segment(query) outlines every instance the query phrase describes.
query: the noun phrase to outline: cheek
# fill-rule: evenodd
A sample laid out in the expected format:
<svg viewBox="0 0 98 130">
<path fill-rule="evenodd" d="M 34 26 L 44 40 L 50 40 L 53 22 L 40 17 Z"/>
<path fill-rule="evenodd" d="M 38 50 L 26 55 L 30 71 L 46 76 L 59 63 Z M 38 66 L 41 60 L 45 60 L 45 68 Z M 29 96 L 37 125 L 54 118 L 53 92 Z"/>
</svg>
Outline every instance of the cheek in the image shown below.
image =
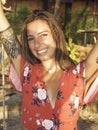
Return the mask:
<svg viewBox="0 0 98 130">
<path fill-rule="evenodd" d="M 50 38 L 48 39 L 44 42 L 48 45 L 49 45 L 54 48 L 56 47 L 56 43 L 55 43 L 54 39 Z"/>
<path fill-rule="evenodd" d="M 34 55 L 34 46 L 32 44 L 28 44 L 28 46 L 32 54 L 33 53 Z"/>
<path fill-rule="evenodd" d="M 29 47 L 31 51 L 32 49 L 33 51 L 34 47 L 32 43 L 28 43 L 28 47 Z"/>
</svg>

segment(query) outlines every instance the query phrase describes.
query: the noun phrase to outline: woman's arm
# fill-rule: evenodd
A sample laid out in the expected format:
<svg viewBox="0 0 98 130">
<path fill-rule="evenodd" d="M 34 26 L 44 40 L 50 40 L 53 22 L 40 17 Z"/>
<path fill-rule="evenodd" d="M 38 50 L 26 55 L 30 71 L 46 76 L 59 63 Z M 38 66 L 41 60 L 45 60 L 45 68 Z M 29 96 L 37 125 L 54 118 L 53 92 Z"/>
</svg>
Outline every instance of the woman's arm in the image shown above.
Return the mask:
<svg viewBox="0 0 98 130">
<path fill-rule="evenodd" d="M 5 50 L 12 62 L 19 76 L 20 72 L 20 60 L 21 52 L 20 48 L 21 50 L 20 44 L 11 27 L 10 26 L 10 25 L 3 11 L 2 7 L 1 0 L 0 1 L 0 39 L 1 43 L 3 43 Z"/>
<path fill-rule="evenodd" d="M 90 81 L 88 80 L 92 77 L 93 79 L 93 75 L 97 72 L 95 71 L 98 71 L 98 39 L 97 42 L 92 49 L 89 54 L 86 60 L 86 81 Z"/>
<path fill-rule="evenodd" d="M 97 38 L 97 43 L 95 44 L 93 48 L 90 52 L 86 60 L 86 83 L 85 94 L 86 96 L 86 94 L 89 89 L 91 85 L 94 81 L 96 78 L 97 76 L 98 78 L 98 40 Z"/>
</svg>

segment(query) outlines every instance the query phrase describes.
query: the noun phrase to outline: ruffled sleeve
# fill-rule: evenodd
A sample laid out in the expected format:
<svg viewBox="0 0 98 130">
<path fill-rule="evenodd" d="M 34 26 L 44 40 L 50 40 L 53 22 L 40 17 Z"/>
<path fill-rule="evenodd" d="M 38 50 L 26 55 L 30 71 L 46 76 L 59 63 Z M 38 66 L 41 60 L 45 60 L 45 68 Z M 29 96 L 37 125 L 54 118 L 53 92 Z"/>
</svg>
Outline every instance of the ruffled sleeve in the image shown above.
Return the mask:
<svg viewBox="0 0 98 130">
<path fill-rule="evenodd" d="M 94 81 L 90 87 L 90 88 L 87 93 L 85 97 L 84 98 L 84 103 L 88 103 L 93 102 L 98 95 L 98 76 Z"/>
<path fill-rule="evenodd" d="M 17 73 L 12 63 L 10 65 L 9 76 L 9 80 L 12 85 L 17 91 L 21 92 L 22 91 L 22 87 L 21 82 L 18 75 L 17 74 Z"/>
<path fill-rule="evenodd" d="M 87 104 L 93 102 L 96 98 L 98 95 L 98 75 L 91 85 L 87 93 L 84 97 L 83 100 L 83 104 Z M 86 72 L 85 67 L 85 61 L 81 62 L 80 64 L 78 64 L 76 68 L 77 68 L 77 71 L 79 71 L 79 67 L 80 68 L 80 74 L 82 74 L 84 81 L 84 92 L 85 90 L 86 83 L 85 80 L 85 70 Z M 78 66 L 82 66 L 80 67 Z"/>
<path fill-rule="evenodd" d="M 21 57 L 20 66 L 21 70 L 20 68 L 20 79 L 15 69 L 13 64 L 11 63 L 10 62 L 9 75 L 9 80 L 12 85 L 17 91 L 22 92 L 22 75 L 23 69 L 23 65 L 25 62 L 23 58 L 24 57 Z"/>
</svg>

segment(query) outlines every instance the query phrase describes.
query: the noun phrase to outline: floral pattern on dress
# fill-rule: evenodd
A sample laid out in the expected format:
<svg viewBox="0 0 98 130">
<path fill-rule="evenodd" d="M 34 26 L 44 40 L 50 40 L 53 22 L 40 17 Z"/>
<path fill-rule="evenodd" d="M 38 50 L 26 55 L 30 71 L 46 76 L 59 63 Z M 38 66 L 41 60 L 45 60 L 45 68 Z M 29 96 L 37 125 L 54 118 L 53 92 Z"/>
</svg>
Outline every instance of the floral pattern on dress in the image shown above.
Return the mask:
<svg viewBox="0 0 98 130">
<path fill-rule="evenodd" d="M 23 72 L 24 79 L 24 83 L 30 83 L 30 66 L 27 64 L 24 68 L 24 74 Z"/>
<path fill-rule="evenodd" d="M 34 85 L 33 89 L 32 87 L 33 98 L 32 105 L 35 105 L 40 106 L 40 104 L 45 104 L 47 99 L 47 93 L 45 89 L 44 88 L 44 83 L 42 83 L 36 82 Z"/>
<path fill-rule="evenodd" d="M 76 95 L 75 91 L 70 97 L 70 104 L 69 104 L 72 115 L 74 115 L 77 111 L 79 106 L 80 98 L 78 95 Z"/>
<path fill-rule="evenodd" d="M 53 108 L 48 106 L 50 106 L 49 103 L 48 95 L 46 89 L 45 84 L 43 81 L 42 73 L 40 67 L 38 66 L 34 66 L 24 63 L 22 64 L 21 65 L 21 76 L 23 88 L 22 89 L 23 93 L 22 116 L 22 120 L 23 126 L 27 128 L 29 130 L 54 130 L 77 130 L 77 122 L 79 114 L 80 106 L 80 105 L 82 105 L 83 98 L 82 100 L 84 90 L 84 86 L 85 80 L 81 77 L 85 76 L 85 73 L 83 65 L 76 67 L 68 68 L 63 72 L 63 75 L 61 80 L 60 85 L 57 96 L 57 101 L 55 107 L 55 109 L 51 109 Z M 26 90 L 29 93 L 25 93 Z"/>
<path fill-rule="evenodd" d="M 72 69 L 72 73 L 76 75 L 78 73 L 79 75 L 80 71 L 80 62 L 73 71 Z"/>
<path fill-rule="evenodd" d="M 33 98 L 32 105 L 35 105 L 40 106 L 40 104 L 45 104 L 47 99 L 48 99 L 48 95 L 46 89 L 43 88 L 45 88 L 45 84 L 43 82 L 37 81 L 32 88 Z M 58 90 L 57 97 L 57 99 L 61 99 L 62 98 L 63 100 L 64 97 L 62 95 L 62 91 Z"/>
<path fill-rule="evenodd" d="M 38 126 L 38 130 L 45 130 L 43 129 L 48 130 L 58 130 L 59 126 L 64 123 L 61 123 L 57 117 L 53 114 L 51 119 L 38 119 L 37 118 L 36 123 L 39 127 Z"/>
<path fill-rule="evenodd" d="M 57 99 L 60 99 L 65 97 L 63 96 L 62 95 L 62 91 L 59 90 L 57 95 Z"/>
</svg>

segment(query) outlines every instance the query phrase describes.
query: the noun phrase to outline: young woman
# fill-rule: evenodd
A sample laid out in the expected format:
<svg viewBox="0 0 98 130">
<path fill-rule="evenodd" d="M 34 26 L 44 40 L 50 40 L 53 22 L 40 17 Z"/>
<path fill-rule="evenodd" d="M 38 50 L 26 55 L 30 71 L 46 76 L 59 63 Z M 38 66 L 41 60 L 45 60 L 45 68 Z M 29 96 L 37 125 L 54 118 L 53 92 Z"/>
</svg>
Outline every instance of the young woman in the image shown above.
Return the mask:
<svg viewBox="0 0 98 130">
<path fill-rule="evenodd" d="M 77 121 L 79 117 L 79 112 L 82 105 L 91 101 L 96 94 L 98 90 L 98 85 L 96 88 L 96 82 L 98 82 L 97 74 L 98 70 L 98 42 L 94 47 L 88 56 L 86 60 L 76 65 L 73 64 L 69 58 L 66 48 L 66 43 L 64 37 L 64 35 L 57 22 L 54 18 L 53 15 L 48 12 L 39 10 L 35 10 L 31 12 L 31 14 L 25 19 L 23 27 L 21 37 L 21 44 L 20 44 L 4 14 L 0 2 L 0 36 L 3 44 L 8 55 L 11 60 L 10 75 L 11 82 L 18 91 L 22 92 L 22 124 L 24 130 L 77 130 Z M 94 85 L 89 85 L 94 83 Z M 90 91 L 93 89 L 95 91 Z"/>
</svg>

